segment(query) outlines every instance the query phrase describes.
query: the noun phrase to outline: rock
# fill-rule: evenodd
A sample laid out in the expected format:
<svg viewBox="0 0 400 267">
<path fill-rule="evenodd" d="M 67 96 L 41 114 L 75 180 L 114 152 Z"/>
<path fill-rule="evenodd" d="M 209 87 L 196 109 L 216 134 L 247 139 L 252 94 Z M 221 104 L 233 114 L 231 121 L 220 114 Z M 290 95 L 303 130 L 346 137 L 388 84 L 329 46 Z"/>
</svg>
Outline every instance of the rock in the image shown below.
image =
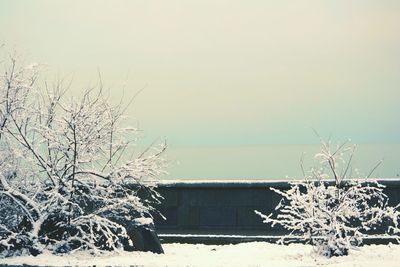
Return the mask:
<svg viewBox="0 0 400 267">
<path fill-rule="evenodd" d="M 142 218 L 134 221 L 133 227 L 130 227 L 128 234 L 133 242 L 134 249 L 140 251 L 151 252 L 159 254 L 163 254 L 164 252 L 159 239 L 158 235 L 156 234 L 153 221 L 149 218 Z"/>
</svg>

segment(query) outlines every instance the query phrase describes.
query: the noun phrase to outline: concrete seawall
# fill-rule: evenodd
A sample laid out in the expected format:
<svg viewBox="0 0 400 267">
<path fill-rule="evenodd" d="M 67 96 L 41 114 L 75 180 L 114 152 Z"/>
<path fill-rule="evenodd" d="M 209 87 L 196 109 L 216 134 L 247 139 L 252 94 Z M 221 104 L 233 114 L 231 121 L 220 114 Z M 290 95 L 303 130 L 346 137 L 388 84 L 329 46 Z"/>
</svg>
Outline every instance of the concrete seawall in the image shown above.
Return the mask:
<svg viewBox="0 0 400 267">
<path fill-rule="evenodd" d="M 239 240 L 259 240 L 272 239 L 284 233 L 283 229 L 263 224 L 261 219 L 253 210 L 258 210 L 264 213 L 269 213 L 273 212 L 281 197 L 270 188 L 286 189 L 290 187 L 288 181 L 242 181 L 238 180 L 228 181 L 186 181 L 164 181 L 160 183 L 157 191 L 165 198 L 159 209 L 167 220 L 163 220 L 159 217 L 155 218 L 156 228 L 162 238 L 168 241 L 191 241 L 208 240 L 207 236 L 214 235 L 216 239 L 227 239 L 232 241 L 235 237 Z M 387 187 L 383 190 L 389 197 L 389 203 L 394 206 L 400 202 L 400 179 L 379 179 L 380 183 Z"/>
</svg>

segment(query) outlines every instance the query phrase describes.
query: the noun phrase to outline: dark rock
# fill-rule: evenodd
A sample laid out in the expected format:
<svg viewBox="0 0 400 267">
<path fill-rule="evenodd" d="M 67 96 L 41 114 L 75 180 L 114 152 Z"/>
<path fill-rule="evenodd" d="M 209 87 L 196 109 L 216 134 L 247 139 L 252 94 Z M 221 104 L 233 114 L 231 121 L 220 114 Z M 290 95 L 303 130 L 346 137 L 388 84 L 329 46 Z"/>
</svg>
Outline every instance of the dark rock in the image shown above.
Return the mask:
<svg viewBox="0 0 400 267">
<path fill-rule="evenodd" d="M 124 224 L 126 228 L 129 238 L 131 242 L 127 240 L 122 240 L 124 248 L 124 250 L 129 251 L 138 251 L 151 252 L 159 254 L 163 254 L 164 252 L 162 247 L 158 236 L 155 231 L 154 222 L 150 219 L 141 218 L 142 219 L 130 221 L 129 222 L 125 221 Z"/>
<path fill-rule="evenodd" d="M 153 224 L 149 224 L 147 225 L 138 225 L 136 226 L 128 233 L 132 240 L 135 248 L 135 250 L 149 252 L 151 252 L 159 254 L 163 254 L 164 252 L 160 242 L 159 238 L 154 229 L 154 225 Z"/>
</svg>

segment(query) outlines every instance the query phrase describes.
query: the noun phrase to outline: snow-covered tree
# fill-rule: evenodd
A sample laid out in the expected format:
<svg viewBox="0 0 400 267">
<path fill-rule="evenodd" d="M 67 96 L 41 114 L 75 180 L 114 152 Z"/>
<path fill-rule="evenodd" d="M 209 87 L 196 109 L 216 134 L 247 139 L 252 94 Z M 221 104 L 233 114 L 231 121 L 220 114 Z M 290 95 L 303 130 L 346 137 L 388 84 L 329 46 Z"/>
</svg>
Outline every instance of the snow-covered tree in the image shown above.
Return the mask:
<svg viewBox="0 0 400 267">
<path fill-rule="evenodd" d="M 56 253 L 68 252 L 80 249 L 89 249 L 96 253 L 102 250 L 134 250 L 132 230 L 135 223 L 142 224 L 145 218 L 151 218 L 154 211 L 153 204 L 159 202 L 160 197 L 154 189 L 156 177 L 163 173 L 164 165 L 162 154 L 166 148 L 166 144 L 152 145 L 140 153 L 132 154 L 131 146 L 137 142 L 136 133 L 137 129 L 123 126 L 125 106 L 121 104 L 112 106 L 100 88 L 85 90 L 81 98 L 66 100 L 65 91 L 60 83 L 39 89 L 36 84 L 37 70 L 36 66 L 20 67 L 13 57 L 1 78 L 0 87 L 0 256 L 7 256 L 24 253 L 37 254 L 46 249 Z"/>
<path fill-rule="evenodd" d="M 388 233 L 398 235 L 399 231 L 398 223 L 400 214 L 397 207 L 388 206 L 388 197 L 383 191 L 384 186 L 375 180 L 369 178 L 375 168 L 372 170 L 371 174 L 363 178 L 353 178 L 351 163 L 355 147 L 345 144 L 333 146 L 330 142 L 321 141 L 321 152 L 315 155 L 317 166 L 306 173 L 303 168 L 304 180 L 292 182 L 289 190 L 280 190 L 272 188 L 272 190 L 283 197 L 275 209 L 277 212 L 266 215 L 258 211 L 254 211 L 262 217 L 264 223 L 280 226 L 290 231 L 288 235 L 283 237 L 282 241 L 288 241 L 291 237 L 296 236 L 313 245 L 319 254 L 330 257 L 335 256 L 346 255 L 350 249 L 361 244 L 367 232 L 377 227 L 384 227 Z"/>
</svg>

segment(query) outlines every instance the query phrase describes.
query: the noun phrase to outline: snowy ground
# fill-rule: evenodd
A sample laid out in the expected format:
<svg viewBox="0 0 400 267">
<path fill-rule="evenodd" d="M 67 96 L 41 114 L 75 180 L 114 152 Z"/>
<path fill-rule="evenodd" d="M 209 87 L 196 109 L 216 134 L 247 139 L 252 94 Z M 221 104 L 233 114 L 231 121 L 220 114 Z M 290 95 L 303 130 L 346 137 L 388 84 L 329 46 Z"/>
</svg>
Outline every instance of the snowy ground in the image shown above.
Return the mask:
<svg viewBox="0 0 400 267">
<path fill-rule="evenodd" d="M 365 246 L 356 251 L 352 251 L 349 256 L 328 259 L 315 255 L 311 247 L 307 245 L 295 244 L 284 246 L 263 242 L 253 242 L 234 245 L 215 246 L 217 245 L 169 244 L 164 245 L 165 255 L 158 255 L 150 253 L 136 252 L 124 253 L 120 255 L 110 254 L 94 257 L 88 254 L 83 253 L 63 256 L 45 255 L 41 255 L 37 257 L 19 257 L 4 259 L 0 259 L 0 264 L 8 264 L 12 265 L 21 264 L 56 266 L 166 266 L 273 266 L 361 266 L 383 266 L 387 267 L 392 266 L 400 266 L 400 245 L 375 245 Z"/>
</svg>

